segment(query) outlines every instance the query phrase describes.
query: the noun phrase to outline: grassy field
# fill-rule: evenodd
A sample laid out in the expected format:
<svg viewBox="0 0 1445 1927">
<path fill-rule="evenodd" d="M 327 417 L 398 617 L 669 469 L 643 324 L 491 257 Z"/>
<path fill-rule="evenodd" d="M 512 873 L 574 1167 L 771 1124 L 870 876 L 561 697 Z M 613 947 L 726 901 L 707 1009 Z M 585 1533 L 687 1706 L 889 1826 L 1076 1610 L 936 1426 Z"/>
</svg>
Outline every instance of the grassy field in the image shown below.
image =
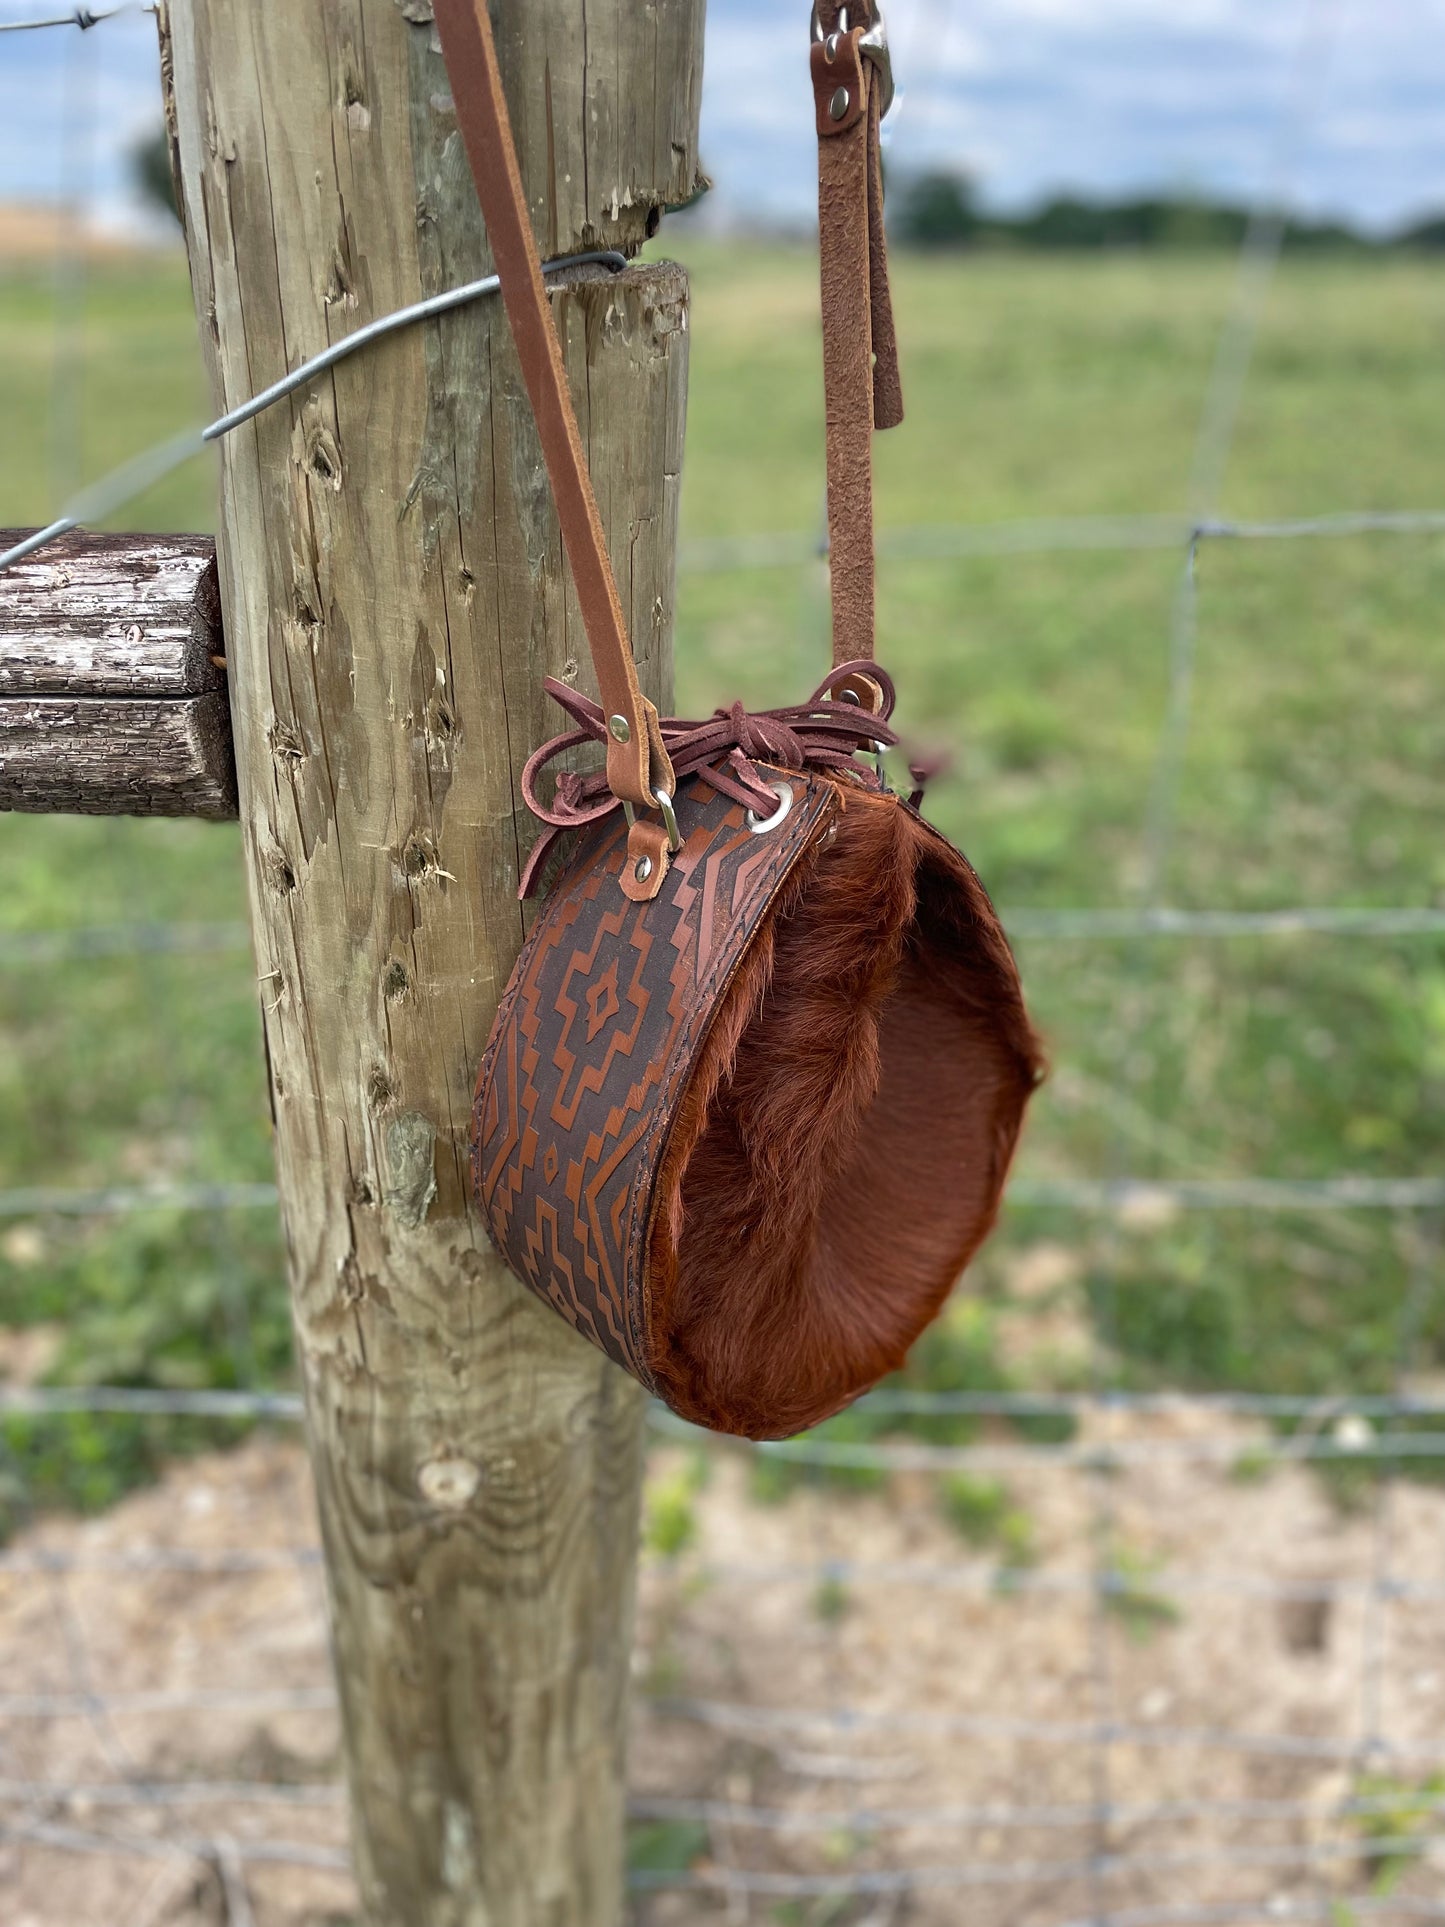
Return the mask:
<svg viewBox="0 0 1445 1927">
<path fill-rule="evenodd" d="M 1445 952 L 1437 938 L 1291 937 L 1119 942 L 1023 940 L 1020 956 L 1057 1071 L 1036 1114 L 1022 1170 L 1030 1176 L 1409 1176 L 1439 1172 L 1445 1144 Z M 1438 537 L 1377 536 L 1202 548 L 1194 711 L 1163 895 L 1190 908 L 1445 904 L 1445 728 L 1440 697 L 1445 546 Z M 888 561 L 882 570 L 879 653 L 899 680 L 905 728 L 954 756 L 930 811 L 968 850 L 1004 910 L 1127 905 L 1144 882 L 1144 826 L 1168 686 L 1168 630 L 1182 562 L 1177 551 L 1102 550 Z M 878 444 L 879 525 L 887 531 L 1020 518 L 1184 512 L 1200 403 L 1233 284 L 1233 263 L 1207 256 L 996 257 L 897 264 L 908 422 Z M 1122 1380 L 1281 1390 L 1383 1389 L 1397 1370 L 1403 1309 L 1415 1281 L 1411 1370 L 1428 1373 L 1445 1353 L 1445 1311 L 1430 1290 L 1428 1228 L 1403 1215 L 1139 1212 L 1122 1222 L 1018 1205 L 953 1315 L 919 1351 L 916 1381 L 957 1387 L 1078 1380 L 1090 1318 Z M 0 970 L 0 1168 L 5 1186 L 268 1178 L 270 1163 L 252 967 L 235 953 L 7 962 Z M 1265 314 L 1219 508 L 1244 518 L 1445 505 L 1439 426 L 1445 271 L 1418 262 L 1285 262 Z M 0 1222 L 0 1328 L 46 1327 L 46 1371 L 58 1379 L 186 1385 L 274 1382 L 288 1370 L 278 1239 L 264 1212 L 210 1218 L 158 1212 L 122 1219 Z M 685 537 L 703 562 L 714 539 L 816 529 L 821 502 L 821 406 L 812 262 L 806 252 L 678 244 L 696 277 Z M 116 923 L 233 922 L 244 916 L 237 835 L 213 826 L 0 819 L 0 945 L 28 934 Z M 183 268 L 156 263 L 97 267 L 87 291 L 83 471 L 91 476 L 201 414 L 203 399 Z M 794 700 L 825 664 L 826 605 L 818 566 L 689 569 L 680 585 L 679 704 Z M 54 325 L 46 280 L 14 274 L 0 289 L 0 524 L 43 520 Z M 161 1433 L 11 1423 L 10 1512 L 59 1496 L 98 1505 L 150 1463 Z M 213 475 L 199 462 L 133 506 L 130 526 L 209 526 Z"/>
</svg>

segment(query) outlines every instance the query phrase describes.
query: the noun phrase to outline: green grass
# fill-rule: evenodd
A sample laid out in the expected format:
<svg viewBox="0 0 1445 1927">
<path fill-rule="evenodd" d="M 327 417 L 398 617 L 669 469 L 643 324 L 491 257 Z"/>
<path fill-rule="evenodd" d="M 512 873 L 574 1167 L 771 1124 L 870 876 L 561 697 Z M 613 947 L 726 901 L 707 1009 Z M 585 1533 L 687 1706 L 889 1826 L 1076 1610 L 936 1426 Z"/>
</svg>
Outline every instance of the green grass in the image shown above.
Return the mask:
<svg viewBox="0 0 1445 1927">
<path fill-rule="evenodd" d="M 1384 1775 L 1362 1775 L 1355 1792 L 1362 1809 L 1350 1816 L 1365 1845 L 1362 1852 L 1363 1870 L 1370 1880 L 1370 1894 L 1379 1899 L 1396 1892 L 1405 1876 L 1422 1858 L 1425 1842 L 1435 1830 L 1445 1792 L 1445 1776 L 1438 1773 L 1416 1783 Z"/>
<path fill-rule="evenodd" d="M 940 1507 L 948 1521 L 968 1544 L 977 1548 L 997 1548 L 1002 1566 L 1011 1572 L 1031 1564 L 1036 1557 L 1033 1521 L 1000 1480 L 959 1471 L 941 1474 L 938 1482 Z"/>
<path fill-rule="evenodd" d="M 1445 949 L 1437 940 L 1301 938 L 1141 943 L 1021 942 L 1029 993 L 1059 1073 L 1036 1107 L 1023 1168 L 1034 1175 L 1415 1175 L 1440 1170 L 1445 1149 Z M 1203 546 L 1194 705 L 1165 889 L 1185 907 L 1445 903 L 1445 708 L 1441 701 L 1445 542 L 1427 536 Z M 1141 887 L 1145 816 L 1168 687 L 1167 637 L 1181 559 L 1171 552 L 1080 552 L 884 562 L 878 650 L 899 681 L 904 730 L 954 756 L 929 805 L 1005 907 L 1119 905 Z M 880 528 L 1185 509 L 1198 413 L 1235 278 L 1232 262 L 1207 256 L 1031 257 L 899 260 L 895 277 L 909 419 L 876 446 Z M 1043 1237 L 1079 1251 L 1087 1306 L 1127 1381 L 1303 1390 L 1388 1387 L 1420 1238 L 1409 1219 L 1362 1213 L 1168 1215 L 1120 1226 L 1020 1205 L 976 1269 L 977 1305 L 919 1349 L 909 1383 L 1004 1387 L 1028 1377 L 1003 1346 L 1018 1260 Z M 0 1167 L 5 1185 L 267 1178 L 270 1154 L 253 969 L 245 955 L 110 960 L 0 971 Z M 1437 421 L 1445 271 L 1425 261 L 1286 261 L 1267 307 L 1219 508 L 1247 518 L 1445 505 Z M 67 1328 L 56 1375 L 140 1383 L 228 1384 L 284 1374 L 287 1334 L 278 1237 L 264 1213 L 0 1225 L 0 1326 L 56 1319 Z M 822 412 L 813 265 L 807 251 L 678 242 L 695 283 L 684 540 L 817 529 L 821 505 Z M 4 933 L 122 921 L 235 921 L 244 915 L 237 833 L 213 826 L 0 819 Z M 183 267 L 156 263 L 96 269 L 87 292 L 82 462 L 88 476 L 203 414 L 204 400 Z M 679 706 L 795 700 L 826 665 L 826 605 L 818 567 L 684 574 L 677 637 Z M 0 524 L 45 519 L 52 320 L 48 283 L 20 275 L 0 287 Z M 125 1454 L 69 1474 L 54 1426 L 12 1427 L 10 1490 L 103 1504 L 176 1436 L 138 1426 Z M 213 471 L 196 462 L 128 511 L 130 526 L 205 527 L 213 520 Z M 974 1435 L 965 1421 L 886 1421 L 855 1413 L 833 1428 L 846 1437 L 903 1429 L 954 1440 Z M 1432 1298 L 1417 1317 L 1420 1365 L 1445 1353 L 1445 1316 Z M 798 1468 L 760 1461 L 763 1486 L 788 1490 Z"/>
<path fill-rule="evenodd" d="M 1105 1608 L 1121 1625 L 1129 1637 L 1137 1644 L 1147 1644 L 1158 1631 L 1178 1625 L 1182 1616 L 1179 1606 L 1153 1582 L 1159 1563 L 1129 1547 L 1115 1544 L 1111 1554 L 1109 1584 L 1103 1596 Z"/>
</svg>

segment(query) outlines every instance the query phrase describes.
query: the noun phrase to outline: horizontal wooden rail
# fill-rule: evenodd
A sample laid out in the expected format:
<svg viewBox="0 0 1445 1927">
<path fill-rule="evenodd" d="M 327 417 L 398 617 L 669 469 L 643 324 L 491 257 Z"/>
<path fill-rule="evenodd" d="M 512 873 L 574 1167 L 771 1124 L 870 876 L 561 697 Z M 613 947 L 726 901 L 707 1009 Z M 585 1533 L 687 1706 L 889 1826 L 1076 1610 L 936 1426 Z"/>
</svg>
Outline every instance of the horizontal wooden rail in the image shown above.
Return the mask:
<svg viewBox="0 0 1445 1927">
<path fill-rule="evenodd" d="M 214 541 L 195 535 L 97 535 L 75 531 L 0 574 L 0 809 L 25 812 L 189 816 L 220 820 L 237 816 L 236 787 Z M 21 539 L 25 531 L 0 531 L 0 550 Z"/>
</svg>

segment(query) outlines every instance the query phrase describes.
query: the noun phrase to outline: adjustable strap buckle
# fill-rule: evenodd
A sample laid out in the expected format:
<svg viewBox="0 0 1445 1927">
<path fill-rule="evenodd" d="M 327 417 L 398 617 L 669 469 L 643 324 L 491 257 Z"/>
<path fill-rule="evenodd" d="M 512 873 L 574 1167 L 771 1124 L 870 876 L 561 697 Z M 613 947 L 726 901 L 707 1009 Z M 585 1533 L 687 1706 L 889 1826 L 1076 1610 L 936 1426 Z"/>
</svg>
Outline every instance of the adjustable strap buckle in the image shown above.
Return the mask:
<svg viewBox="0 0 1445 1927">
<path fill-rule="evenodd" d="M 872 23 L 861 35 L 858 43 L 861 54 L 873 64 L 882 90 L 880 118 L 885 117 L 893 104 L 895 91 L 890 49 L 883 15 L 875 0 Z M 837 14 L 837 24 L 833 34 L 824 33 L 818 1 L 814 0 L 811 22 L 813 41 L 827 43 L 837 34 L 846 35 L 849 31 L 847 6 L 840 7 Z"/>
</svg>

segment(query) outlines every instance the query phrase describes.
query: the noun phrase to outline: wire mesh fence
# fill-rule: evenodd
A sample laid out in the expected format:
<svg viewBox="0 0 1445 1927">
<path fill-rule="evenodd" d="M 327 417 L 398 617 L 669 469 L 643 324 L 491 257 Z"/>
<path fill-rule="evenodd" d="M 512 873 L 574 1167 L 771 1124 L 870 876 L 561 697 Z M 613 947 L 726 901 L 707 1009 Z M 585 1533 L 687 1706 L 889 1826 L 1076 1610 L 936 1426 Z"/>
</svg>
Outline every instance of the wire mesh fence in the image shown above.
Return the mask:
<svg viewBox="0 0 1445 1927">
<path fill-rule="evenodd" d="M 1064 1388 L 889 1388 L 810 1437 L 745 1449 L 651 1413 L 661 1497 L 643 1573 L 634 1767 L 632 1883 L 640 1918 L 872 1923 L 966 1919 L 983 1927 L 1166 1927 L 1166 1923 L 1444 1919 L 1445 1698 L 1445 1395 L 1419 1372 L 1420 1337 L 1438 1296 L 1445 1181 L 1427 1169 L 1294 1175 L 1134 1175 L 1137 1130 L 1120 1091 L 1091 1173 L 1025 1166 L 1010 1191 L 1011 1223 L 1045 1227 L 1052 1245 L 1094 1240 L 1085 1365 Z M 233 1385 L 0 1384 L 0 1474 L 22 1483 L 53 1440 L 102 1459 L 154 1423 L 170 1447 L 231 1446 L 229 1454 L 166 1464 L 159 1484 L 88 1520 L 21 1511 L 0 1556 L 0 1851 L 97 1863 L 111 1884 L 104 1918 L 162 1921 L 202 1887 L 207 1909 L 240 1926 L 269 1917 L 278 1873 L 304 1878 L 315 1918 L 350 1905 L 320 1556 L 299 1445 L 300 1396 L 261 1379 L 238 1340 Z M 1166 641 L 1169 675 L 1134 899 L 1123 906 L 1004 909 L 1026 965 L 1047 947 L 1102 947 L 1136 1029 L 1178 943 L 1401 943 L 1437 957 L 1445 916 L 1439 904 L 1176 907 L 1168 897 L 1208 596 L 1199 561 L 1218 542 L 1427 541 L 1445 531 L 1445 510 L 1380 510 L 1244 521 L 1219 513 L 1226 463 L 1336 16 L 1323 1 L 1303 9 L 1295 76 L 1261 208 L 1248 232 L 1197 435 L 1187 512 L 889 529 L 879 543 L 886 563 L 1158 549 L 1180 558 Z M 1128 1381 L 1117 1331 L 1122 1237 L 1184 1213 L 1210 1223 L 1381 1225 L 1403 1269 L 1385 1390 L 1163 1390 Z M 14 1185 L 0 1192 L 0 1220 L 136 1225 L 148 1217 L 266 1220 L 276 1202 L 265 1181 Z M 247 955 L 241 924 L 165 922 L 22 931 L 0 936 L 4 972 Z M 806 535 L 696 540 L 683 556 L 692 575 L 818 567 Z M 90 27 L 107 13 L 81 11 L 0 25 Z M 1277 1648 L 1292 1656 L 1283 1688 L 1264 1679 Z M 705 1491 L 711 1528 L 698 1536 L 688 1507 Z"/>
</svg>

